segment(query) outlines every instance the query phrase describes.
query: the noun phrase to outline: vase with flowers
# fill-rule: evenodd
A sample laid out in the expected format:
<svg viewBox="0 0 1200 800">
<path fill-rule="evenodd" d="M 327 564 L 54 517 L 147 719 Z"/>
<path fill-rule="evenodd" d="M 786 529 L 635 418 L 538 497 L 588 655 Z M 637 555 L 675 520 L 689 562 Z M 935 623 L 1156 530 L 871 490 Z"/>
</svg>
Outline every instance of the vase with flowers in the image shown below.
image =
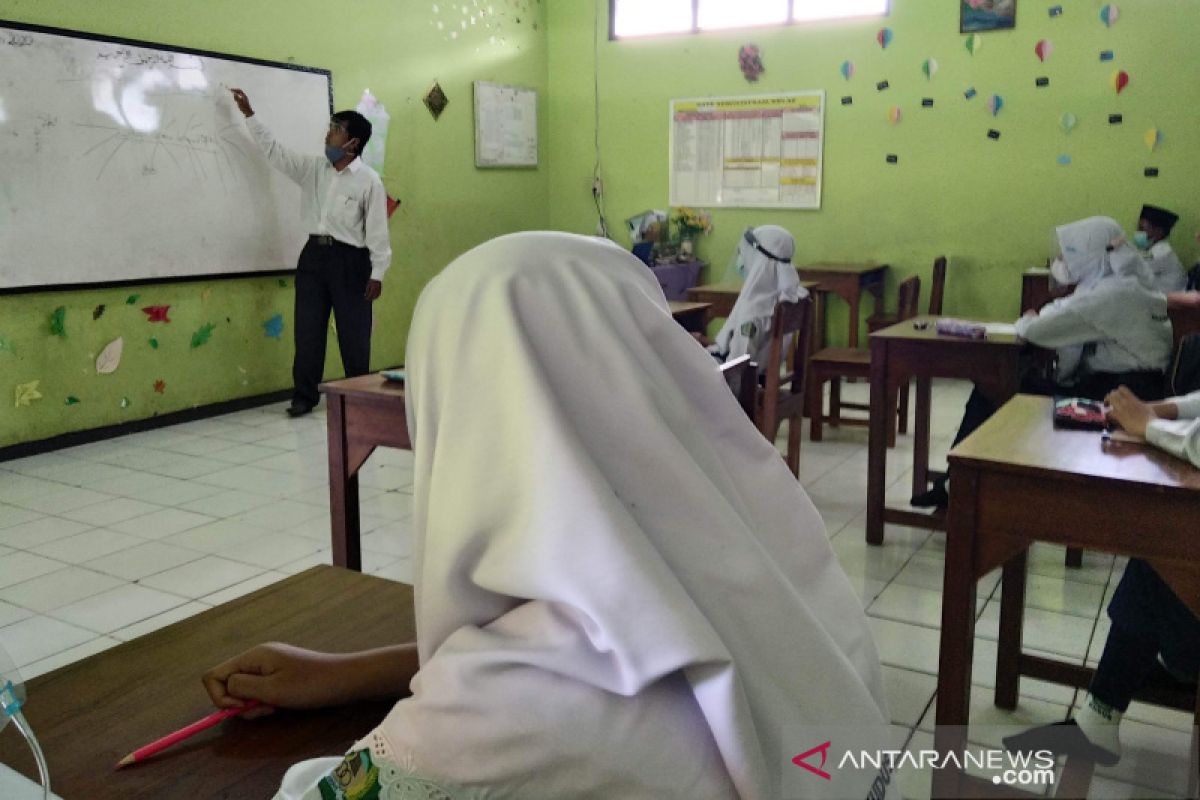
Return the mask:
<svg viewBox="0 0 1200 800">
<path fill-rule="evenodd" d="M 712 229 L 712 222 L 709 212 L 684 206 L 676 208 L 671 218 L 676 230 L 679 243 L 678 251 L 680 260 L 690 260 L 694 254 L 694 245 L 695 239 L 702 235 L 710 233 Z"/>
</svg>

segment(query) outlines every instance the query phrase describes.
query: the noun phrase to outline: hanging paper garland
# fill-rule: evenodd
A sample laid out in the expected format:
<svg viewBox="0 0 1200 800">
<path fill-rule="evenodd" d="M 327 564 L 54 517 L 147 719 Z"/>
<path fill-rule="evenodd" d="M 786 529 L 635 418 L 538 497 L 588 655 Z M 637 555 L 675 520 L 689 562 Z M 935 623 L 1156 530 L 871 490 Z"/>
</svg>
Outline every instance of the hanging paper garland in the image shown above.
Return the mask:
<svg viewBox="0 0 1200 800">
<path fill-rule="evenodd" d="M 894 106 L 889 109 L 888 116 L 889 121 L 893 124 L 897 124 L 901 121 L 902 115 L 901 109 L 897 106 Z"/>
<path fill-rule="evenodd" d="M 1150 152 L 1154 152 L 1162 141 L 1162 132 L 1157 128 L 1152 128 L 1147 130 L 1144 136 L 1144 140 L 1147 147 Z"/>
<path fill-rule="evenodd" d="M 982 46 L 982 38 L 977 34 L 970 34 L 965 41 L 965 46 L 968 52 L 973 56 Z"/>
<path fill-rule="evenodd" d="M 998 115 L 1004 104 L 1003 98 L 998 95 L 992 95 L 988 101 L 988 108 L 992 115 L 994 116 Z"/>
<path fill-rule="evenodd" d="M 1071 155 L 1063 154 L 1057 157 L 1057 163 L 1062 166 L 1069 166 L 1072 162 Z"/>
<path fill-rule="evenodd" d="M 1118 95 L 1128 86 L 1130 79 L 1128 73 L 1122 70 L 1120 70 L 1113 73 L 1112 78 L 1112 85 Z"/>
<path fill-rule="evenodd" d="M 855 64 L 851 61 L 847 60 L 842 63 L 840 69 L 842 75 L 845 80 L 851 79 L 855 73 Z"/>
<path fill-rule="evenodd" d="M 882 49 L 886 49 L 893 39 L 893 33 L 891 29 L 887 27 L 883 27 L 877 32 L 876 39 Z"/>
<path fill-rule="evenodd" d="M 1045 62 L 1048 57 L 1053 53 L 1053 45 L 1050 40 L 1042 39 L 1035 46 L 1035 53 L 1041 62 Z"/>
<path fill-rule="evenodd" d="M 1114 4 L 1105 4 L 1100 10 L 1100 20 L 1108 27 L 1112 27 L 1117 21 L 1120 15 L 1119 8 Z"/>
<path fill-rule="evenodd" d="M 1060 119 L 1060 126 L 1066 133 L 1070 133 L 1077 125 L 1078 121 L 1075 115 L 1069 112 L 1065 112 Z"/>
<path fill-rule="evenodd" d="M 938 62 L 934 59 L 931 58 L 924 61 L 922 65 L 922 71 L 927 79 L 931 79 L 937 72 L 939 68 Z"/>
</svg>

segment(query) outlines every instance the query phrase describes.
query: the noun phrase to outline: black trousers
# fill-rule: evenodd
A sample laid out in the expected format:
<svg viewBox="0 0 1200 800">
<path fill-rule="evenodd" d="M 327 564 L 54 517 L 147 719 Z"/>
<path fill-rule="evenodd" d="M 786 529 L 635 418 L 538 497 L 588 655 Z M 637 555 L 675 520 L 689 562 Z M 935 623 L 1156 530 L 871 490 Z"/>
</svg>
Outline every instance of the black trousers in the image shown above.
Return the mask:
<svg viewBox="0 0 1200 800">
<path fill-rule="evenodd" d="M 341 359 L 347 377 L 365 374 L 369 371 L 370 341 L 372 322 L 372 303 L 364 298 L 371 271 L 369 250 L 336 242 L 323 246 L 310 238 L 299 258 L 295 286 L 294 340 L 295 354 L 293 369 L 294 388 L 293 402 L 315 406 L 320 398 L 317 387 L 323 376 L 330 311 L 334 313 Z"/>
</svg>

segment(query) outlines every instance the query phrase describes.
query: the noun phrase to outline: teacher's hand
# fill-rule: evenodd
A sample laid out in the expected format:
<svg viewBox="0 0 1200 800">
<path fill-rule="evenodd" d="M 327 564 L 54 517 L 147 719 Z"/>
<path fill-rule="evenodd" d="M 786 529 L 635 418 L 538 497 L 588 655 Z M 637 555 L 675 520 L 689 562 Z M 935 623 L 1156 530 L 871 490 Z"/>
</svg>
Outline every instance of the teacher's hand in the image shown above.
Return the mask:
<svg viewBox="0 0 1200 800">
<path fill-rule="evenodd" d="M 231 91 L 235 102 L 242 114 L 248 118 L 254 115 L 254 111 L 247 96 L 244 91 L 238 88 L 232 88 Z"/>
<path fill-rule="evenodd" d="M 382 281 L 371 279 L 368 282 L 364 296 L 366 300 L 373 302 L 381 296 L 382 290 Z"/>
</svg>

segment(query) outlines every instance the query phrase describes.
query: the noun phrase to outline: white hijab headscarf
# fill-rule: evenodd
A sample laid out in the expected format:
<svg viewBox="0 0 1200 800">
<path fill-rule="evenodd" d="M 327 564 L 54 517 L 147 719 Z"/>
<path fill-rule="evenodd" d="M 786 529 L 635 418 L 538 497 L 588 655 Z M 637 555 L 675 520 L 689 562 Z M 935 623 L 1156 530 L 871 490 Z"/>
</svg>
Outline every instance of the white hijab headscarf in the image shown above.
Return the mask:
<svg viewBox="0 0 1200 800">
<path fill-rule="evenodd" d="M 1114 242 L 1125 237 L 1120 224 L 1110 217 L 1096 216 L 1059 226 L 1056 231 L 1064 267 L 1054 270 L 1058 282 L 1076 285 L 1079 290 L 1091 289 L 1107 278 L 1130 278 L 1147 288 L 1154 287 L 1154 277 L 1137 250 L 1125 240 L 1114 247 Z"/>
<path fill-rule="evenodd" d="M 791 758 L 821 742 L 832 726 L 857 726 L 854 743 L 844 737 L 833 745 L 887 747 L 888 719 L 878 657 L 862 607 L 833 554 L 818 512 L 775 450 L 747 419 L 710 358 L 672 318 L 655 276 L 628 252 L 562 233 L 518 233 L 497 238 L 460 256 L 427 286 L 418 302 L 408 342 L 407 420 L 414 444 L 415 588 L 420 670 L 404 698 L 369 738 L 378 754 L 430 778 L 494 799 L 775 799 Z M 802 791 L 813 797 L 866 797 L 874 776 L 826 766 L 834 780 L 810 776 Z"/>
<path fill-rule="evenodd" d="M 776 304 L 780 302 L 794 302 L 809 295 L 801 286 L 797 271 L 792 263 L 795 246 L 794 237 L 783 227 L 765 224 L 745 233 L 739 240 L 735 258 L 744 268 L 745 280 L 733 308 L 709 350 L 727 360 L 750 354 L 761 366 L 765 361 L 771 324 Z"/>
</svg>

